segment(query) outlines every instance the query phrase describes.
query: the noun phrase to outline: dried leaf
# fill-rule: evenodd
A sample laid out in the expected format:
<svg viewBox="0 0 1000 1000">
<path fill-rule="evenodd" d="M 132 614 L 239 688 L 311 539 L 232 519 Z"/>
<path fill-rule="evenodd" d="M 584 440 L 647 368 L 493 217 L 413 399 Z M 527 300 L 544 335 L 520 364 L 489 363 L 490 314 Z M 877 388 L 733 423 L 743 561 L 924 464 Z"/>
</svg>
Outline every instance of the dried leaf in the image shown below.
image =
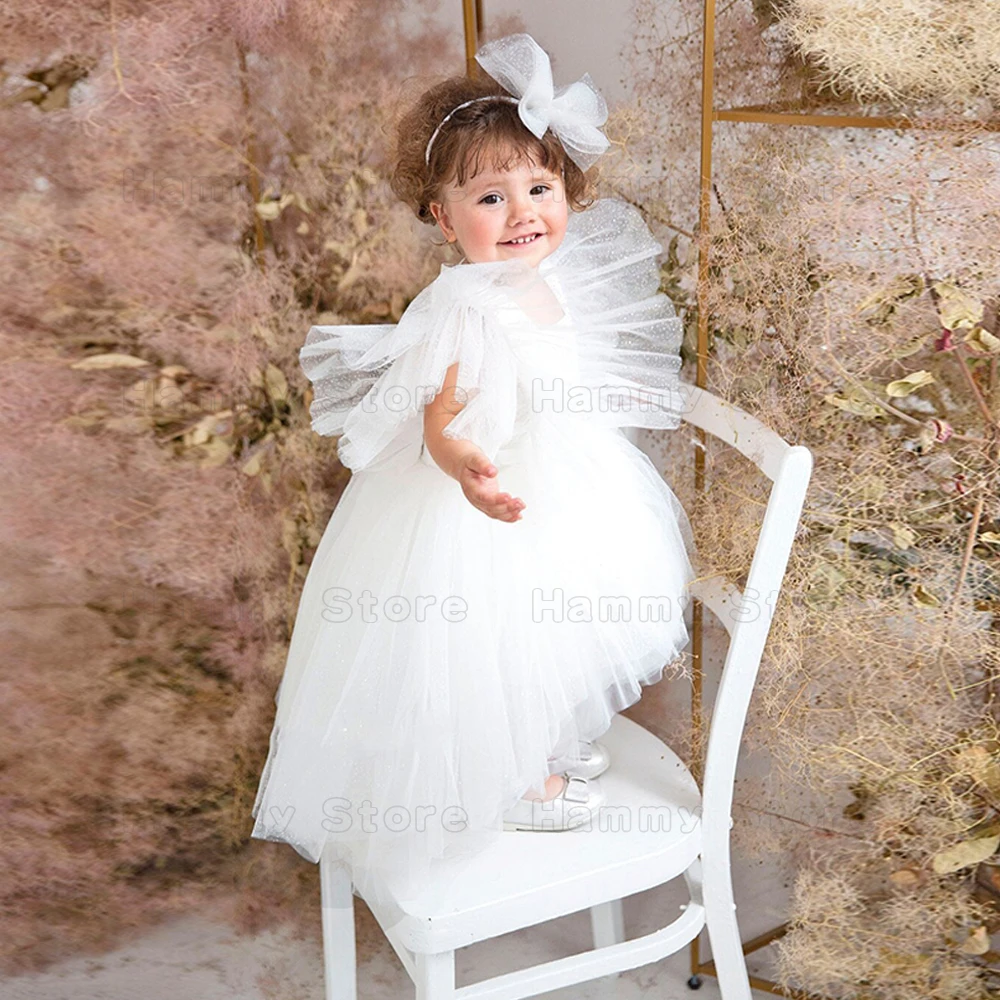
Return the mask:
<svg viewBox="0 0 1000 1000">
<path fill-rule="evenodd" d="M 269 397 L 272 401 L 282 401 L 287 399 L 288 393 L 288 385 L 287 380 L 283 372 L 272 363 L 268 363 L 264 372 L 264 384 Z"/>
<path fill-rule="evenodd" d="M 835 599 L 846 583 L 848 578 L 839 568 L 831 563 L 824 562 L 816 566 L 811 573 L 807 599 L 811 605 L 824 604 Z"/>
<path fill-rule="evenodd" d="M 158 406 L 163 409 L 178 406 L 184 401 L 184 393 L 173 379 L 162 376 L 155 381 L 155 390 L 154 405 Z"/>
<path fill-rule="evenodd" d="M 230 435 L 233 429 L 232 410 L 226 409 L 202 417 L 197 424 L 185 431 L 183 437 L 185 446 L 189 447 L 202 446 L 208 443 L 211 439 Z"/>
<path fill-rule="evenodd" d="M 923 386 L 935 382 L 933 374 L 925 370 L 919 370 L 902 379 L 891 382 L 885 388 L 886 394 L 892 397 L 905 397 Z"/>
<path fill-rule="evenodd" d="M 893 532 L 893 540 L 895 545 L 899 548 L 904 550 L 910 548 L 915 542 L 917 538 L 916 532 L 911 528 L 900 522 L 893 522 L 889 525 Z"/>
<path fill-rule="evenodd" d="M 926 607 L 936 607 L 940 605 L 940 601 L 938 597 L 919 583 L 914 589 L 912 595 L 913 601 L 917 604 Z"/>
<path fill-rule="evenodd" d="M 895 359 L 899 359 L 911 356 L 917 353 L 924 348 L 927 340 L 928 334 L 922 334 L 892 349 L 891 356 Z"/>
<path fill-rule="evenodd" d="M 860 313 L 874 306 L 881 306 L 880 315 L 891 311 L 896 303 L 923 293 L 925 285 L 922 276 L 918 274 L 897 275 L 888 285 L 871 294 L 858 305 L 855 311 Z"/>
<path fill-rule="evenodd" d="M 975 955 L 981 955 L 988 951 L 990 947 L 989 935 L 985 926 L 981 925 L 973 930 L 959 947 L 960 951 L 966 954 Z"/>
<path fill-rule="evenodd" d="M 872 419 L 882 416 L 884 412 L 881 407 L 867 400 L 829 394 L 824 396 L 825 402 L 845 411 L 862 417 L 866 419 Z"/>
<path fill-rule="evenodd" d="M 248 476 L 264 476 L 264 458 L 273 451 L 274 434 L 269 431 L 256 445 L 252 454 L 248 456 L 241 467 L 241 472 Z"/>
<path fill-rule="evenodd" d="M 1000 339 L 990 333 L 982 327 L 976 326 L 963 338 L 963 342 L 968 344 L 976 352 L 993 354 L 1000 353 Z"/>
<path fill-rule="evenodd" d="M 937 281 L 931 286 L 939 295 L 938 312 L 942 325 L 949 330 L 973 327 L 981 322 L 984 310 L 984 304 L 948 282 Z"/>
<path fill-rule="evenodd" d="M 255 211 L 260 218 L 266 221 L 274 221 L 279 217 L 285 208 L 295 200 L 294 194 L 286 194 L 277 200 L 267 200 L 259 202 L 255 204 Z"/>
<path fill-rule="evenodd" d="M 933 870 L 938 874 L 948 874 L 977 864 L 985 860 L 995 853 L 1000 843 L 1000 835 L 986 837 L 961 842 L 936 853 L 932 859 Z"/>
<path fill-rule="evenodd" d="M 208 442 L 200 446 L 202 455 L 199 465 L 203 468 L 218 467 L 229 461 L 232 451 L 232 445 L 222 438 L 213 438 Z"/>
<path fill-rule="evenodd" d="M 1000 534 L 990 531 L 982 532 L 978 537 L 978 541 L 994 545 L 1000 545 Z"/>
<path fill-rule="evenodd" d="M 100 370 L 120 368 L 135 368 L 150 365 L 149 361 L 132 355 L 120 353 L 108 353 L 97 355 L 93 355 L 74 363 L 70 367 L 77 370 Z"/>
<path fill-rule="evenodd" d="M 955 763 L 956 773 L 967 774 L 980 785 L 993 792 L 1000 791 L 1000 754 L 995 753 L 980 745 L 975 745 L 964 748 L 957 754 Z M 978 833 L 983 835 L 996 831 L 979 829 Z"/>
<path fill-rule="evenodd" d="M 355 232 L 359 237 L 364 237 L 371 227 L 368 218 L 368 214 L 365 209 L 358 207 L 352 214 L 352 224 Z"/>
<path fill-rule="evenodd" d="M 252 477 L 259 474 L 262 467 L 263 451 L 257 450 L 241 467 L 241 472 L 248 477 Z"/>
</svg>

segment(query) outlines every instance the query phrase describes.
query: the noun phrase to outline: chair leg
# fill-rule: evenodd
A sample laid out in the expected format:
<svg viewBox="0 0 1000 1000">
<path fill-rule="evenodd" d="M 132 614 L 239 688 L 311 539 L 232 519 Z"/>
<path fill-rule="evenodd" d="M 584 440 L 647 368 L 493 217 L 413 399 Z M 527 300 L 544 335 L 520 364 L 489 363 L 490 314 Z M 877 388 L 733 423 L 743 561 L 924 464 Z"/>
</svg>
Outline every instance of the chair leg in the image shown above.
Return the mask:
<svg viewBox="0 0 1000 1000">
<path fill-rule="evenodd" d="M 592 931 L 595 949 L 623 942 L 625 938 L 622 902 L 621 898 L 590 907 L 590 912 Z"/>
<path fill-rule="evenodd" d="M 692 902 L 699 904 L 703 904 L 703 886 L 702 863 L 701 858 L 699 857 L 692 862 L 684 873 L 684 877 Z"/>
<path fill-rule="evenodd" d="M 751 1000 L 752 996 L 730 879 L 727 870 L 725 878 L 714 878 L 706 889 L 704 899 L 706 921 L 719 989 L 724 1000 Z"/>
<path fill-rule="evenodd" d="M 431 954 L 416 953 L 415 958 L 415 972 L 416 1000 L 451 1000 L 455 991 L 455 971 L 454 950 Z"/>
<path fill-rule="evenodd" d="M 320 861 L 322 924 L 324 959 L 325 1000 L 356 1000 L 356 950 L 354 908 L 352 886 L 349 870 L 342 864 L 324 855 Z"/>
</svg>

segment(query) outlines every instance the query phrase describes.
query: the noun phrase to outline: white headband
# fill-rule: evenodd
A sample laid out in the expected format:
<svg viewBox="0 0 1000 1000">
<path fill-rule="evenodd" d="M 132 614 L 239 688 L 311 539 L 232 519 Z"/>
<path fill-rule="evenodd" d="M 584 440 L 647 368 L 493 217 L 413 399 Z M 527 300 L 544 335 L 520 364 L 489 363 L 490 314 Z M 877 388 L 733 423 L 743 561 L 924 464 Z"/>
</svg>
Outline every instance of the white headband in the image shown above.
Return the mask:
<svg viewBox="0 0 1000 1000">
<path fill-rule="evenodd" d="M 425 148 L 425 164 L 429 164 L 431 147 L 441 128 L 458 110 L 478 101 L 496 99 L 517 103 L 519 116 L 524 125 L 540 140 L 550 127 L 570 157 L 584 172 L 611 144 L 598 127 L 608 119 L 607 104 L 587 72 L 579 81 L 554 91 L 549 57 L 530 35 L 522 33 L 505 37 L 483 45 L 474 57 L 484 70 L 514 96 L 496 95 L 475 98 L 458 105 L 438 125 Z"/>
</svg>

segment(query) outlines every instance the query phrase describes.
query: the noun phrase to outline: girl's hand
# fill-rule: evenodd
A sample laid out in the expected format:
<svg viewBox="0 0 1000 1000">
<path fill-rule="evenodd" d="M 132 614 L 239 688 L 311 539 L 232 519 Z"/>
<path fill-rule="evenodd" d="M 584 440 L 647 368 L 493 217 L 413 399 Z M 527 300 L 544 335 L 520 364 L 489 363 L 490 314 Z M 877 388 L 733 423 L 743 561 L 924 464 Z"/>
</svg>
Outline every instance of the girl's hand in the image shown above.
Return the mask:
<svg viewBox="0 0 1000 1000">
<path fill-rule="evenodd" d="M 476 449 L 461 458 L 457 471 L 457 479 L 467 499 L 479 510 L 491 517 L 508 522 L 515 522 L 521 519 L 521 512 L 526 506 L 520 498 L 513 498 L 507 493 L 500 492 L 496 479 L 498 470 L 481 450 Z"/>
<path fill-rule="evenodd" d="M 442 389 L 424 408 L 424 445 L 434 461 L 445 473 L 458 481 L 466 498 L 479 510 L 491 517 L 510 522 L 520 521 L 525 502 L 499 491 L 495 478 L 498 471 L 485 454 L 475 443 L 467 439 L 444 437 L 443 431 L 465 404 L 455 397 L 459 364 L 456 360 L 446 371 Z"/>
</svg>

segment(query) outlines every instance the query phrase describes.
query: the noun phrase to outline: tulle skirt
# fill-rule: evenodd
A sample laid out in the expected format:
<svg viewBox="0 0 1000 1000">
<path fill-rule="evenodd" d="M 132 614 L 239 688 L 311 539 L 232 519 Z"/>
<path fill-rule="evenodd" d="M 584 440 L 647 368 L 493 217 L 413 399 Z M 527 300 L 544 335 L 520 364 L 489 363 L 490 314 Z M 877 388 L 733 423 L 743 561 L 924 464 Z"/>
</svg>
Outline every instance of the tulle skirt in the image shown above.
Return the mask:
<svg viewBox="0 0 1000 1000">
<path fill-rule="evenodd" d="M 574 755 L 578 741 L 596 739 L 680 653 L 688 639 L 683 615 L 690 572 L 690 530 L 682 508 L 647 456 L 616 430 L 566 420 L 541 422 L 496 455 L 499 488 L 526 502 L 520 522 L 501 522 L 478 511 L 428 454 L 404 471 L 364 471 L 353 476 L 328 524 L 306 578 L 278 699 L 278 712 L 254 810 L 253 837 L 287 842 L 313 863 L 326 851 L 350 866 L 356 891 L 379 901 L 418 892 L 437 861 L 481 851 L 502 829 L 502 813 L 530 789 L 541 789 L 550 772 L 549 758 Z"/>
</svg>

